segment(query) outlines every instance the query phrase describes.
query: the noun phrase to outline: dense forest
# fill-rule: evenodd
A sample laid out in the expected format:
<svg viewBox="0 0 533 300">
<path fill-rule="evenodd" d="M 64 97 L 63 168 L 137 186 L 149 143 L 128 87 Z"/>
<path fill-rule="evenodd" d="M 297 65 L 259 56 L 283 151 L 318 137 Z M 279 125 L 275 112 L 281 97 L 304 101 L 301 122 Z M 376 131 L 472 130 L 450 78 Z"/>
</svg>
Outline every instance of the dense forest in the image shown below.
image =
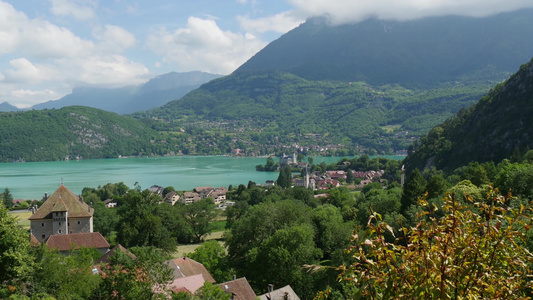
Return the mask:
<svg viewBox="0 0 533 300">
<path fill-rule="evenodd" d="M 452 169 L 471 161 L 484 162 L 501 160 L 514 154 L 518 156 L 522 155 L 533 147 L 532 129 L 530 119 L 533 114 L 533 107 L 530 102 L 533 97 L 533 60 L 522 66 L 519 71 L 506 81 L 496 86 L 476 104 L 461 111 L 441 124 L 435 127 L 409 148 L 409 155 L 404 162 L 409 169 L 435 166 L 440 169 Z"/>
<path fill-rule="evenodd" d="M 418 137 L 462 108 L 470 106 L 489 90 L 496 81 L 473 85 L 461 83 L 448 83 L 432 89 L 407 89 L 397 85 L 374 86 L 361 82 L 310 81 L 288 73 L 251 71 L 237 73 L 210 82 L 179 100 L 150 111 L 134 114 L 136 118 L 150 118 L 164 121 L 168 124 L 159 124 L 162 131 L 190 127 L 200 128 L 207 134 L 215 132 L 231 136 L 236 136 L 245 143 L 251 152 L 263 155 L 272 153 L 264 150 L 276 146 L 283 141 L 284 145 L 297 144 L 305 147 L 333 145 L 337 149 L 345 149 L 357 152 L 367 150 L 383 154 L 407 148 L 413 138 Z"/>
<path fill-rule="evenodd" d="M 51 161 L 80 158 L 84 159 L 97 158 L 115 158 L 121 155 L 124 156 L 137 155 L 144 152 L 151 152 L 151 145 L 150 141 L 157 133 L 140 121 L 127 117 L 92 108 L 77 106 L 73 106 L 57 110 L 53 109 L 41 111 L 8 112 L 0 113 L 0 162 L 27 161 Z"/>
</svg>

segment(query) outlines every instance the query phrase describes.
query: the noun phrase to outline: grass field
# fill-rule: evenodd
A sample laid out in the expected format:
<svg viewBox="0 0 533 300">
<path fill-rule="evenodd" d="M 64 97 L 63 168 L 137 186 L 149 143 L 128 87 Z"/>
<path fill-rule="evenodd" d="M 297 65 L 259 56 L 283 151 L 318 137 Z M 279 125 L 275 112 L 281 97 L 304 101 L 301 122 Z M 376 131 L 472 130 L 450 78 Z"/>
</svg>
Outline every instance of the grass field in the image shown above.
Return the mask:
<svg viewBox="0 0 533 300">
<path fill-rule="evenodd" d="M 179 245 L 176 252 L 172 254 L 173 259 L 174 258 L 178 258 L 184 256 L 184 254 L 194 252 L 194 250 L 200 246 L 202 244 L 190 244 L 188 245 Z M 222 236 L 224 232 L 225 231 L 216 231 L 218 232 L 213 232 L 206 237 L 205 241 L 212 240 L 216 240 L 222 245 L 223 245 Z"/>
<path fill-rule="evenodd" d="M 31 211 L 25 211 L 21 212 L 15 212 L 10 214 L 14 216 L 19 220 L 18 223 L 19 225 L 26 229 L 29 229 L 30 227 L 30 221 L 27 219 L 32 215 Z"/>
</svg>

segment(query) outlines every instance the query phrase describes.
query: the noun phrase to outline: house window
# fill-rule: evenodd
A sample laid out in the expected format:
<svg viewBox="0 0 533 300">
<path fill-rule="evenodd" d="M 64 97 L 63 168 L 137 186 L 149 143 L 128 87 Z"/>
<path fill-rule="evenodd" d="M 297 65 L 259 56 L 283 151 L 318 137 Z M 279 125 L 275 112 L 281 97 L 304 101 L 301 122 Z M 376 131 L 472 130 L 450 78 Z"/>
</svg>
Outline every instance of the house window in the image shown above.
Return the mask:
<svg viewBox="0 0 533 300">
<path fill-rule="evenodd" d="M 60 221 L 58 225 L 61 226 L 61 222 Z"/>
<path fill-rule="evenodd" d="M 63 233 L 62 232 L 62 230 L 59 230 L 59 234 Z"/>
<path fill-rule="evenodd" d="M 78 226 L 80 224 L 82 223 L 79 221 L 77 221 Z"/>
<path fill-rule="evenodd" d="M 45 235 L 43 233 L 42 237 L 43 241 L 45 239 Z"/>
<path fill-rule="evenodd" d="M 45 223 L 41 223 L 42 227 L 46 226 L 45 225 Z"/>
</svg>

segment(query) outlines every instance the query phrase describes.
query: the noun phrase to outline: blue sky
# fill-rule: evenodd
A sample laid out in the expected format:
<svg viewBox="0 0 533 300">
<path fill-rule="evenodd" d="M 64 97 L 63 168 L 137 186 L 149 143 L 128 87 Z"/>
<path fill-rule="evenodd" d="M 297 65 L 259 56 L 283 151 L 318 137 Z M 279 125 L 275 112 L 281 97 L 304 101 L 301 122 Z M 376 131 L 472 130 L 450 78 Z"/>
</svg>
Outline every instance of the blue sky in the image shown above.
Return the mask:
<svg viewBox="0 0 533 300">
<path fill-rule="evenodd" d="M 270 42 L 305 21 L 307 17 L 327 15 L 333 25 L 356 22 L 371 16 L 387 19 L 412 19 L 432 15 L 455 14 L 481 16 L 533 6 L 533 0 L 286 0 L 57 0 L 0 0 L 0 103 L 5 101 L 20 107 L 28 107 L 41 102 L 58 99 L 71 92 L 73 87 L 90 85 L 112 87 L 140 84 L 158 75 L 173 71 L 182 72 L 198 70 L 218 74 L 229 74 Z"/>
</svg>

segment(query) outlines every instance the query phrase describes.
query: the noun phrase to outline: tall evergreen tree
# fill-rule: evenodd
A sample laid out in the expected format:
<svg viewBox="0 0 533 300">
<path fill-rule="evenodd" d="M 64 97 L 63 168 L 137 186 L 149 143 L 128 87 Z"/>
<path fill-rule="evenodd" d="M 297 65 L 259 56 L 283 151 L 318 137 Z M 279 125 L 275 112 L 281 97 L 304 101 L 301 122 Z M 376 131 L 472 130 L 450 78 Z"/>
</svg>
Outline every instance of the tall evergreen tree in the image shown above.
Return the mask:
<svg viewBox="0 0 533 300">
<path fill-rule="evenodd" d="M 280 173 L 276 182 L 278 186 L 282 187 L 283 188 L 290 188 L 292 184 L 292 175 L 291 168 L 290 166 L 286 166 L 280 170 Z"/>
<path fill-rule="evenodd" d="M 408 210 L 411 205 L 416 205 L 418 197 L 420 197 L 424 195 L 427 183 L 420 173 L 420 172 L 417 168 L 410 173 L 409 180 L 405 185 L 402 195 L 401 202 L 401 213 L 404 214 Z"/>
<path fill-rule="evenodd" d="M 2 197 L 4 205 L 7 208 L 9 208 L 13 206 L 13 204 L 12 202 L 13 198 L 11 194 L 9 189 L 7 188 L 6 187 L 3 193 L 2 192 Z"/>
</svg>

